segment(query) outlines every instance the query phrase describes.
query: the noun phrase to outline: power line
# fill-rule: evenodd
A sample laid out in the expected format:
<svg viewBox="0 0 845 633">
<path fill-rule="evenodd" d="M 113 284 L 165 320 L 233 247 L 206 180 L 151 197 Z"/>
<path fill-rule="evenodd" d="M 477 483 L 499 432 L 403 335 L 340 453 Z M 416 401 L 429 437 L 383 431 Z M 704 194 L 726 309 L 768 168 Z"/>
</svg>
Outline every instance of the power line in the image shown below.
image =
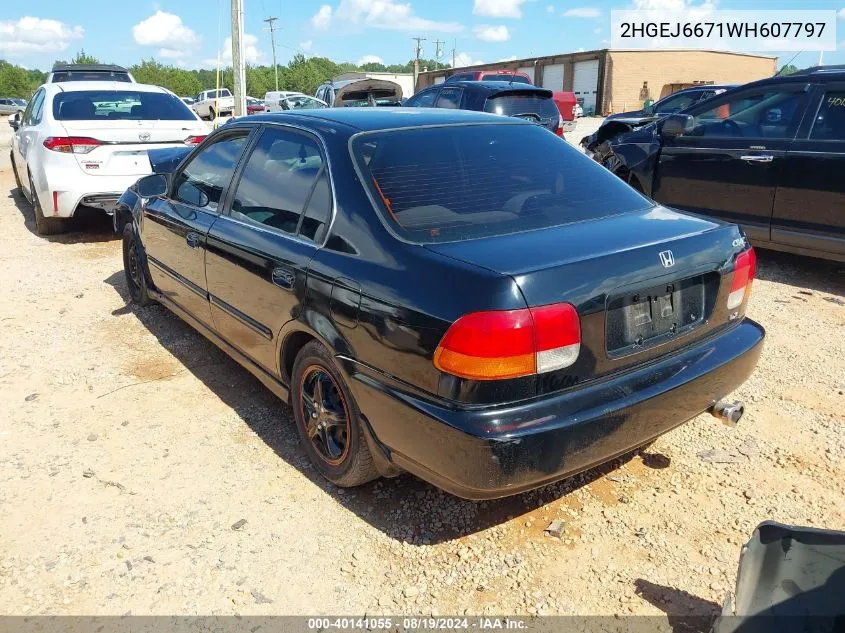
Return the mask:
<svg viewBox="0 0 845 633">
<path fill-rule="evenodd" d="M 276 58 L 276 49 L 274 33 L 274 22 L 279 18 L 275 17 L 269 17 L 263 20 L 263 21 L 268 23 L 271 36 L 271 42 L 273 59 L 273 63 L 275 78 L 275 89 L 277 92 L 279 88 L 278 77 L 278 68 Z"/>
</svg>

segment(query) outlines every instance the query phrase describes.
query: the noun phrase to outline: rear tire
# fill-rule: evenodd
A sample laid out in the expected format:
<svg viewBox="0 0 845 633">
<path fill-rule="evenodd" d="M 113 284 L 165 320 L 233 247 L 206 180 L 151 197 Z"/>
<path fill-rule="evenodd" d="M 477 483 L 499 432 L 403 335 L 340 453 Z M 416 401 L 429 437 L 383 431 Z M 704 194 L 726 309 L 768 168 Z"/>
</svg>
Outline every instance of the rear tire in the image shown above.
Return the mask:
<svg viewBox="0 0 845 633">
<path fill-rule="evenodd" d="M 379 474 L 375 468 L 362 428 L 361 415 L 349 389 L 336 367 L 329 351 L 316 340 L 303 347 L 297 356 L 292 373 L 291 401 L 300 441 L 311 462 L 323 477 L 340 487 L 358 486 L 378 478 Z"/>
<path fill-rule="evenodd" d="M 44 215 L 38 196 L 33 183 L 31 174 L 29 180 L 31 203 L 34 212 L 36 228 L 37 233 L 43 236 L 59 234 L 65 231 L 67 221 L 63 218 L 49 218 Z"/>
<path fill-rule="evenodd" d="M 153 300 L 149 294 L 147 281 L 136 235 L 132 223 L 128 222 L 125 226 L 123 232 L 123 253 L 124 269 L 130 298 L 132 302 L 142 307 L 152 304 Z"/>
</svg>

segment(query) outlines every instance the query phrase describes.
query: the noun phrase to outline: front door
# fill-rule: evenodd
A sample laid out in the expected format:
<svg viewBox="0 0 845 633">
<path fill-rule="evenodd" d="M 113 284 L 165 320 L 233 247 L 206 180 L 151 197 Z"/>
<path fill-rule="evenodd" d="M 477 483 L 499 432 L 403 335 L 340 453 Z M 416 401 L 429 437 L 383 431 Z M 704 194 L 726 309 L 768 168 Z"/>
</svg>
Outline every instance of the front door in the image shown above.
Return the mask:
<svg viewBox="0 0 845 633">
<path fill-rule="evenodd" d="M 809 112 L 815 114 L 803 128 L 786 155 L 781 184 L 777 191 L 772 221 L 772 242 L 815 251 L 845 255 L 845 179 L 842 175 L 845 171 L 845 83 L 830 83 L 826 87 L 818 87 Z"/>
<path fill-rule="evenodd" d="M 27 166 L 30 155 L 39 140 L 37 126 L 42 120 L 45 95 L 45 91 L 42 87 L 32 98 L 22 116 L 19 129 L 15 131 L 12 141 L 12 149 L 14 156 L 14 165 L 18 178 L 22 185 L 30 194 L 31 199 L 35 194 L 30 189 L 30 178 Z"/>
<path fill-rule="evenodd" d="M 167 197 L 154 198 L 144 205 L 141 232 L 152 280 L 160 292 L 196 319 L 207 325 L 212 324 L 207 294 L 205 271 L 205 250 L 208 231 L 218 217 L 222 202 L 248 138 L 249 130 L 232 129 L 232 133 L 218 136 L 210 143 L 201 147 L 173 177 Z"/>
<path fill-rule="evenodd" d="M 754 88 L 717 98 L 689 111 L 695 122 L 694 129 L 688 134 L 664 141 L 654 179 L 653 198 L 666 205 L 740 224 L 751 239 L 768 241 L 770 237 L 770 223 L 776 190 L 782 171 L 786 151 L 796 134 L 807 103 L 806 85 L 802 83 L 788 83 L 783 85 Z"/>
<path fill-rule="evenodd" d="M 217 332 L 231 344 L 272 373 L 278 373 L 278 337 L 284 324 L 298 317 L 305 302 L 307 265 L 325 238 L 332 209 L 331 187 L 324 150 L 317 138 L 296 129 L 269 124 L 264 128 L 244 164 L 227 199 L 227 211 L 212 227 L 208 237 L 206 272 L 212 314 Z"/>
</svg>

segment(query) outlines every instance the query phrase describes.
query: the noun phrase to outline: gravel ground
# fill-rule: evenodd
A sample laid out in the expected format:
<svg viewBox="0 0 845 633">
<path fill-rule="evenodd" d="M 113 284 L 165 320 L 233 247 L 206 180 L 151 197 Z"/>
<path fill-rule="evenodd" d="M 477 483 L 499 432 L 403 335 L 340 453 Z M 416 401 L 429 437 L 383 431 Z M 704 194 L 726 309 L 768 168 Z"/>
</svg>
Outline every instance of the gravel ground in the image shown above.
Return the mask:
<svg viewBox="0 0 845 633">
<path fill-rule="evenodd" d="M 746 402 L 747 416 L 731 430 L 705 414 L 659 439 L 649 450 L 541 490 L 495 502 L 474 503 L 457 499 L 409 476 L 345 492 L 327 484 L 313 472 L 299 448 L 289 412 L 248 373 L 162 307 L 128 308 L 119 243 L 101 216 L 78 223 L 76 232 L 48 239 L 35 236 L 31 209 L 16 191 L 5 151 L 0 163 L 0 427 L 0 612 L 8 614 L 172 614 L 493 613 L 713 615 L 733 585 L 740 546 L 762 519 L 839 529 L 845 527 L 845 415 L 845 273 L 839 265 L 762 251 L 749 313 L 769 330 L 767 345 L 755 375 L 734 396 Z M 556 518 L 566 523 L 560 539 L 544 535 L 544 529 Z M 586 119 L 570 137 L 576 141 L 598 120 Z"/>
</svg>

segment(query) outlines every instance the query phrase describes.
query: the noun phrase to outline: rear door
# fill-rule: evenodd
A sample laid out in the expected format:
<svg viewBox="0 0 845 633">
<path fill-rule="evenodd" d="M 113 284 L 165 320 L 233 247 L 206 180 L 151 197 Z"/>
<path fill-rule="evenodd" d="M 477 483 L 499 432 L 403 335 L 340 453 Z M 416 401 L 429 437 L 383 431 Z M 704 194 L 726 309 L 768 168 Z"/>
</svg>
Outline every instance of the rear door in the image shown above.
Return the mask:
<svg viewBox="0 0 845 633">
<path fill-rule="evenodd" d="M 652 195 L 655 200 L 670 206 L 740 224 L 751 239 L 770 240 L 770 224 L 776 189 L 782 174 L 783 160 L 800 124 L 807 102 L 806 85 L 797 83 L 784 83 L 755 88 L 714 99 L 688 112 L 694 116 L 695 126 L 691 133 L 664 141 L 656 171 Z"/>
<path fill-rule="evenodd" d="M 12 141 L 13 151 L 15 159 L 15 166 L 18 177 L 23 186 L 29 189 L 29 180 L 28 161 L 31 150 L 37 141 L 38 133 L 38 125 L 42 122 L 45 97 L 45 89 L 40 89 L 33 97 L 23 114 L 20 127 L 14 134 Z"/>
<path fill-rule="evenodd" d="M 278 335 L 286 322 L 297 318 L 305 302 L 307 265 L 325 238 L 332 210 L 332 195 L 325 152 L 318 138 L 295 128 L 272 125 L 264 128 L 236 179 L 237 183 L 228 197 L 228 212 L 215 223 L 209 234 L 206 273 L 213 317 L 216 329 L 226 340 L 270 372 L 278 373 Z"/>
<path fill-rule="evenodd" d="M 771 232 L 772 242 L 810 250 L 845 255 L 845 180 L 842 176 L 845 171 L 845 82 L 832 83 L 816 88 L 806 121 L 784 159 L 781 181 L 776 193 Z"/>
<path fill-rule="evenodd" d="M 243 128 L 227 131 L 203 146 L 173 176 L 167 197 L 151 199 L 143 208 L 144 220 L 141 224 L 141 235 L 154 284 L 165 296 L 202 323 L 210 326 L 212 322 L 208 299 L 205 270 L 206 239 L 209 230 L 219 215 L 223 200 L 251 132 Z"/>
</svg>

